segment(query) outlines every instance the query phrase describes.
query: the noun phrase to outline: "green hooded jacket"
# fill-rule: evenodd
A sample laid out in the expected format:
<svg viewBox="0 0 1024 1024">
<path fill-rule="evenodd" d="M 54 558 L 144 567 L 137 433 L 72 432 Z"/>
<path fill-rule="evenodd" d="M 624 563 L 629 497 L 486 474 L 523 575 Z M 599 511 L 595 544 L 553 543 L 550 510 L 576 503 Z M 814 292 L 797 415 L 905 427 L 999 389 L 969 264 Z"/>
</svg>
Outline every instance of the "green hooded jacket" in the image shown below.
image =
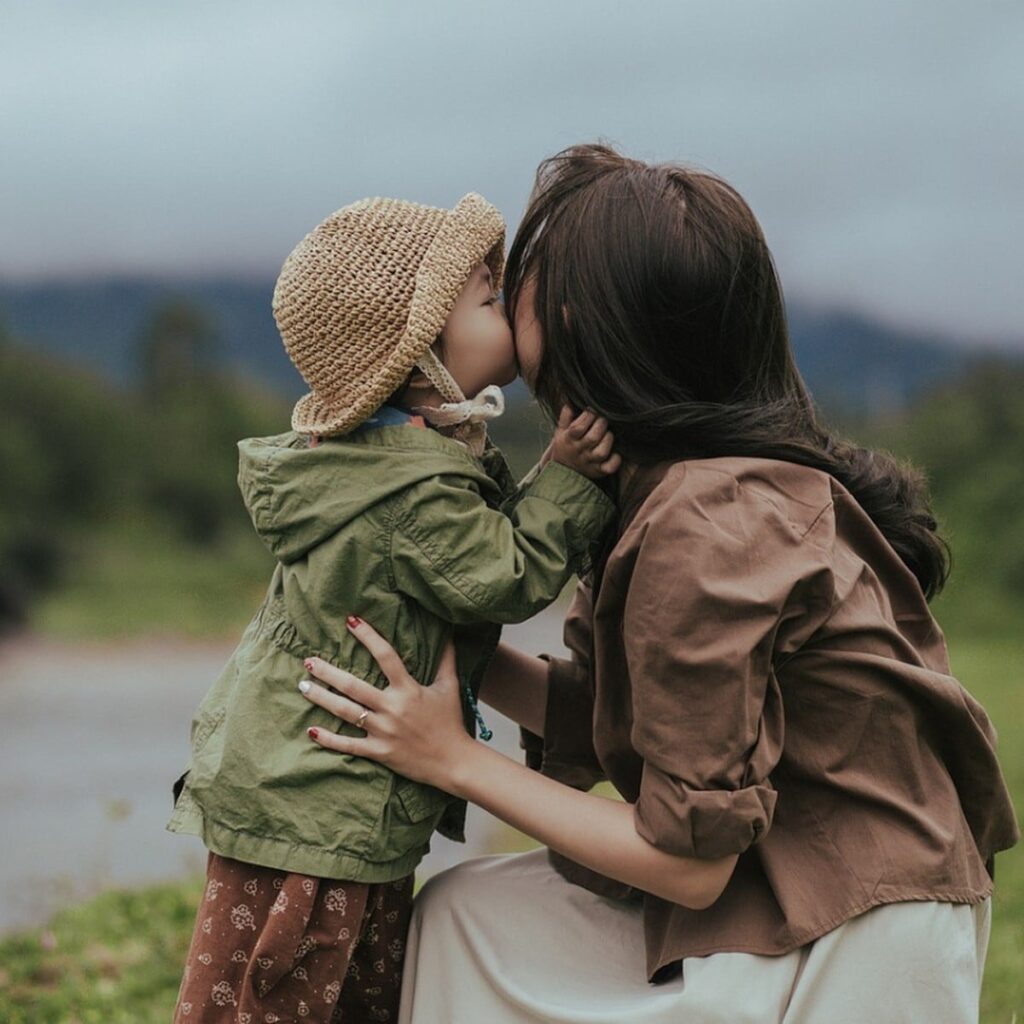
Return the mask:
<svg viewBox="0 0 1024 1024">
<path fill-rule="evenodd" d="M 435 430 L 396 425 L 322 441 L 315 448 L 296 432 L 240 442 L 239 484 L 256 530 L 278 562 L 265 598 L 222 673 L 200 705 L 192 724 L 190 763 L 179 784 L 170 830 L 200 835 L 210 851 L 245 862 L 324 877 L 373 882 L 393 880 L 411 872 L 428 849 L 433 830 L 461 840 L 466 804 L 432 787 L 413 782 L 368 759 L 326 751 L 308 740 L 310 725 L 360 736 L 359 731 L 305 700 L 297 691 L 305 658 L 315 654 L 382 688 L 388 684 L 373 659 L 345 628 L 345 616 L 358 613 L 392 643 L 416 679 L 432 681 L 447 637 L 454 634 L 461 683 L 475 694 L 504 624 L 528 619 L 553 601 L 614 517 L 614 504 L 593 482 L 566 467 L 551 462 L 516 488 L 499 449 L 490 446 L 481 459 Z"/>
</svg>

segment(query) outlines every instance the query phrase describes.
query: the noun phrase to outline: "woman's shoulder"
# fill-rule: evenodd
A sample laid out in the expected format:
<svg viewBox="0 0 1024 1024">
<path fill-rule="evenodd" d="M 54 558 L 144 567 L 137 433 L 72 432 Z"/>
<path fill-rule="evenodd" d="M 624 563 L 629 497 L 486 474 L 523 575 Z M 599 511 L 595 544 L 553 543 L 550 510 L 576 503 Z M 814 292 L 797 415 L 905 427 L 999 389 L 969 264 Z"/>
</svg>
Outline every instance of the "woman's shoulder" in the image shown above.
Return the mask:
<svg viewBox="0 0 1024 1024">
<path fill-rule="evenodd" d="M 783 617 L 792 622 L 787 638 L 806 635 L 819 626 L 835 598 L 835 571 L 838 549 L 830 476 L 805 467 L 771 459 L 725 457 L 673 462 L 654 474 L 640 470 L 631 483 L 648 489 L 605 564 L 602 592 L 611 586 L 627 596 L 631 614 L 652 625 L 652 633 L 672 634 L 704 622 L 729 623 L 730 644 L 746 629 L 765 637 Z"/>
<path fill-rule="evenodd" d="M 719 528 L 728 523 L 745 524 L 744 533 L 752 536 L 763 530 L 781 526 L 801 534 L 807 533 L 831 510 L 836 486 L 832 477 L 820 470 L 781 460 L 741 456 L 725 456 L 713 458 L 683 460 L 640 468 L 623 497 L 623 508 L 629 511 L 630 528 L 647 530 L 654 526 L 691 524 Z"/>
</svg>

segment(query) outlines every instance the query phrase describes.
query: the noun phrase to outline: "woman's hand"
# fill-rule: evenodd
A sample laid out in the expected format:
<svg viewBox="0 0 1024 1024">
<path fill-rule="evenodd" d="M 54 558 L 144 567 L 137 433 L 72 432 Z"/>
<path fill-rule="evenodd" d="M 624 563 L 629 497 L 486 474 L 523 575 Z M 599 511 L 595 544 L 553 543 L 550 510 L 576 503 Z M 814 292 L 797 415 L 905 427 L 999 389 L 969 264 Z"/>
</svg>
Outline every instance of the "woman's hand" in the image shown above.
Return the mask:
<svg viewBox="0 0 1024 1024">
<path fill-rule="evenodd" d="M 384 691 L 316 657 L 305 661 L 306 671 L 332 689 L 304 680 L 298 686 L 306 698 L 337 717 L 364 730 L 366 737 L 343 736 L 322 728 L 309 729 L 310 738 L 324 748 L 379 761 L 403 776 L 450 791 L 453 772 L 468 745 L 475 745 L 465 728 L 462 714 L 454 646 L 448 641 L 432 686 L 423 686 L 409 674 L 397 653 L 373 628 L 354 616 L 348 620 L 348 629 L 372 654 L 391 684 Z"/>
</svg>

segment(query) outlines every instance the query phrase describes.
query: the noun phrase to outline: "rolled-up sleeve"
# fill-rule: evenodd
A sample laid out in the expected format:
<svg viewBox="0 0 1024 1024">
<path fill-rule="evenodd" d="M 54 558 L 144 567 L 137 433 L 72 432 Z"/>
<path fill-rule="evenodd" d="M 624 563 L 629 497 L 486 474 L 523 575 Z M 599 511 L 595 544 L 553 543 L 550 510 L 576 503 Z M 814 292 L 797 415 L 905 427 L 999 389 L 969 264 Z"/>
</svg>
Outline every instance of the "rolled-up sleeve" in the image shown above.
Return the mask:
<svg viewBox="0 0 1024 1024">
<path fill-rule="evenodd" d="M 815 526 L 791 522 L 778 506 L 726 474 L 698 470 L 681 498 L 650 519 L 636 559 L 624 614 L 623 635 L 632 690 L 633 746 L 644 762 L 634 813 L 637 832 L 655 847 L 672 854 L 709 859 L 741 853 L 765 835 L 771 827 L 777 796 L 770 777 L 781 755 L 784 725 L 782 700 L 773 665 L 779 642 L 791 623 L 808 633 L 817 620 L 807 612 L 822 607 L 829 577 L 824 550 L 808 536 Z"/>
</svg>

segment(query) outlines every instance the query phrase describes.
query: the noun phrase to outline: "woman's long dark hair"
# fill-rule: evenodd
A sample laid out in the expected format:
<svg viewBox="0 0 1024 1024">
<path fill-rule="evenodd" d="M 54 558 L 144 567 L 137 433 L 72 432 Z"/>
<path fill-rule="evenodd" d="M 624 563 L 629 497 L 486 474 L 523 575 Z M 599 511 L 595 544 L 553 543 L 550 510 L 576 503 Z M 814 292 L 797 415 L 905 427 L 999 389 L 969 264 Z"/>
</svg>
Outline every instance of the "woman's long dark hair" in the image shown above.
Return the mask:
<svg viewBox="0 0 1024 1024">
<path fill-rule="evenodd" d="M 948 550 L 937 533 L 921 474 L 887 456 L 836 439 L 822 425 L 792 356 L 780 283 L 760 226 L 745 201 L 730 185 L 708 172 L 671 164 L 653 165 L 624 157 L 606 145 L 573 146 L 544 161 L 508 259 L 505 278 L 506 301 L 512 317 L 525 282 L 535 282 L 534 306 L 545 344 L 537 379 L 537 397 L 552 419 L 565 402 L 607 417 L 622 455 L 637 463 L 731 455 L 763 457 L 798 463 L 828 472 L 851 492 L 918 580 L 928 599 L 940 591 L 948 573 Z"/>
</svg>

